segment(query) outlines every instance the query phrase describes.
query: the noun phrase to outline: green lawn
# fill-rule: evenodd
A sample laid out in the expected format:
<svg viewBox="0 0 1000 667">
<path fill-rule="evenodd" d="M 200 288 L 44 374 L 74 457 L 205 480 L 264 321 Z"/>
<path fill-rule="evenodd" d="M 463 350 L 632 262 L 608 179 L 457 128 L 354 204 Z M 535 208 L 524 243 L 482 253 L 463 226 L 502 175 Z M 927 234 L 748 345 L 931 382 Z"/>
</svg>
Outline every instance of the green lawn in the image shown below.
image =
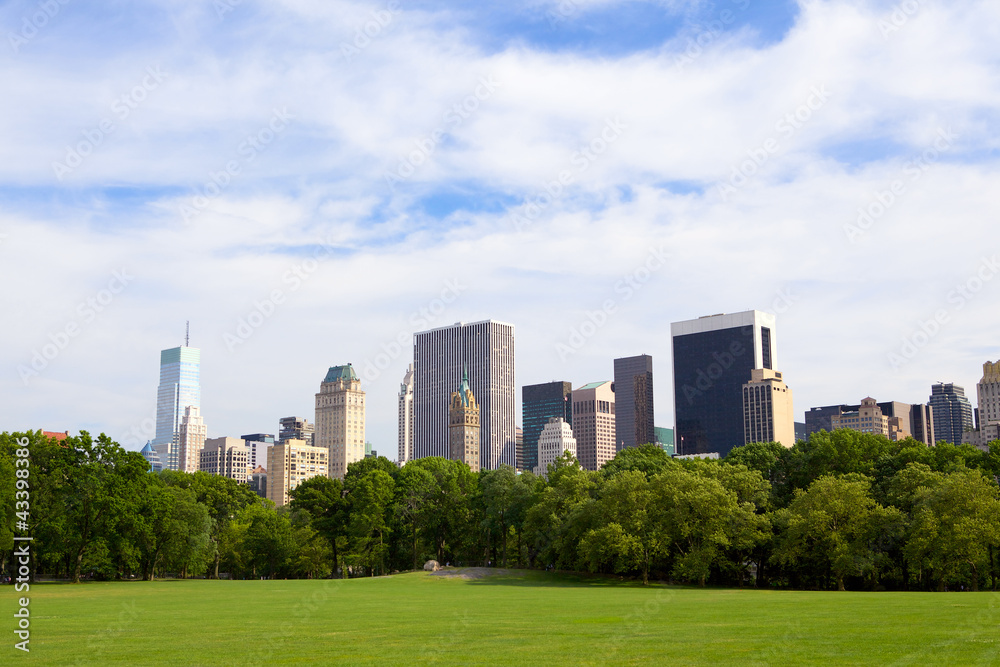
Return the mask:
<svg viewBox="0 0 1000 667">
<path fill-rule="evenodd" d="M 31 589 L 32 635 L 30 656 L 14 650 L 13 617 L 16 596 L 11 586 L 0 587 L 5 642 L 0 664 L 242 665 L 247 664 L 410 664 L 571 665 L 601 664 L 712 665 L 865 664 L 894 665 L 983 665 L 1000 663 L 1000 599 L 995 593 L 880 593 L 786 592 L 676 588 L 528 572 L 471 581 L 412 573 L 392 577 L 343 581 L 181 581 L 36 585 Z"/>
</svg>

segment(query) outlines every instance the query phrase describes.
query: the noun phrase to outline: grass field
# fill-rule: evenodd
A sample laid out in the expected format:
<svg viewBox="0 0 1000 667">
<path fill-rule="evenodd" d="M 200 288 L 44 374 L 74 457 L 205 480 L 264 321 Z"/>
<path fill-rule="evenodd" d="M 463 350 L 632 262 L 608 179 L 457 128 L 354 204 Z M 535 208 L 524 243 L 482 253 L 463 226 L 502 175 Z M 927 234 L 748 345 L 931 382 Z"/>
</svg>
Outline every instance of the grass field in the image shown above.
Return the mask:
<svg viewBox="0 0 1000 667">
<path fill-rule="evenodd" d="M 16 596 L 11 586 L 2 587 L 5 646 L 0 664 L 238 665 L 251 664 L 397 664 L 576 665 L 599 664 L 746 665 L 829 664 L 840 665 L 1000 665 L 1000 598 L 994 593 L 881 593 L 789 592 L 677 588 L 539 573 L 514 573 L 471 580 L 413 573 L 381 578 L 340 581 L 180 581 L 36 585 L 31 589 L 31 655 L 14 650 L 13 617 Z"/>
</svg>

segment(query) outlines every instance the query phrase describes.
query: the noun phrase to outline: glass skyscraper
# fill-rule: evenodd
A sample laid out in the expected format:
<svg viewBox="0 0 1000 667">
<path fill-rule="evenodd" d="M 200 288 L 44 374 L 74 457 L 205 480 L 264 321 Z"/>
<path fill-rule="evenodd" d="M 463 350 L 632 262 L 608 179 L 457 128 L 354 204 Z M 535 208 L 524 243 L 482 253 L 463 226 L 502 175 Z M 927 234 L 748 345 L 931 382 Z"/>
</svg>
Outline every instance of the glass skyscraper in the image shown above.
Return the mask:
<svg viewBox="0 0 1000 667">
<path fill-rule="evenodd" d="M 938 383 L 931 386 L 931 395 L 928 402 L 932 410 L 934 434 L 938 440 L 944 440 L 955 445 L 960 445 L 963 441 L 963 433 L 974 429 L 973 413 L 971 403 L 965 395 L 964 387 L 949 383 Z"/>
<path fill-rule="evenodd" d="M 165 469 L 177 470 L 179 465 L 178 452 L 181 419 L 187 406 L 194 406 L 200 408 L 200 349 L 184 346 L 161 351 L 160 368 L 160 380 L 157 396 L 156 434 L 152 445 Z"/>
<path fill-rule="evenodd" d="M 715 315 L 671 324 L 674 375 L 675 443 L 680 454 L 705 454 L 715 452 L 724 457 L 733 447 L 744 445 L 743 385 L 749 381 L 753 369 L 773 369 L 776 363 L 775 319 L 773 315 L 755 310 L 738 313 Z"/>
<path fill-rule="evenodd" d="M 652 357 L 648 354 L 615 359 L 614 364 L 616 414 L 616 450 L 620 452 L 623 448 L 655 443 L 654 422 Z"/>
<path fill-rule="evenodd" d="M 547 383 L 522 386 L 523 470 L 531 471 L 538 466 L 538 441 L 542 431 L 550 418 L 560 417 L 572 427 L 572 387 L 570 382 L 557 381 Z"/>
</svg>

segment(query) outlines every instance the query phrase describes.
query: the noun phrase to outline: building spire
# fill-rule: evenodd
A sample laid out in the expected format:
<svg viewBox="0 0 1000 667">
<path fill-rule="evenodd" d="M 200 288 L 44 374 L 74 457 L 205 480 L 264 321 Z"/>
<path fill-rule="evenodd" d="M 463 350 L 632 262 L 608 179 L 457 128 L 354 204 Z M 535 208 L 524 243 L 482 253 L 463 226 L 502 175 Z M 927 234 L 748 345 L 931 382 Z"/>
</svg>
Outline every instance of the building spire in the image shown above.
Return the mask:
<svg viewBox="0 0 1000 667">
<path fill-rule="evenodd" d="M 190 322 L 191 321 L 187 321 L 186 324 L 185 346 L 185 347 L 189 347 Z"/>
</svg>

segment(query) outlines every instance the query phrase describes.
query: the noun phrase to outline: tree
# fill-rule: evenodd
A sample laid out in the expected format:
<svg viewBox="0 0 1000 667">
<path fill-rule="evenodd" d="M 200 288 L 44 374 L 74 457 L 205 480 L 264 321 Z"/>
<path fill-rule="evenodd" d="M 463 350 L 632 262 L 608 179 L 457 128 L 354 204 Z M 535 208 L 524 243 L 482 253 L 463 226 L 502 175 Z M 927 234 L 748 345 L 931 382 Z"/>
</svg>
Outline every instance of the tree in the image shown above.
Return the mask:
<svg viewBox="0 0 1000 667">
<path fill-rule="evenodd" d="M 350 509 L 349 528 L 352 561 L 368 569 L 372 575 L 385 572 L 385 559 L 388 548 L 389 513 L 391 509 L 395 484 L 391 476 L 382 469 L 374 468 L 362 476 L 347 479 L 347 499 Z"/>
<path fill-rule="evenodd" d="M 932 571 L 938 582 L 939 590 L 943 590 L 946 584 L 967 584 L 978 591 L 980 578 L 984 570 L 992 572 L 990 560 L 993 547 L 1000 543 L 1000 488 L 978 471 L 959 469 L 949 474 L 923 475 L 922 483 L 913 490 L 910 498 L 912 505 L 909 535 L 905 550 L 908 561 Z"/>
<path fill-rule="evenodd" d="M 654 444 L 645 444 L 634 447 L 628 447 L 619 451 L 613 459 L 605 463 L 599 472 L 609 478 L 626 471 L 640 471 L 648 477 L 654 476 L 675 463 L 671 457 L 664 451 L 662 447 Z"/>
<path fill-rule="evenodd" d="M 510 512 L 517 483 L 517 476 L 515 471 L 510 465 L 501 465 L 496 469 L 482 472 L 479 479 L 487 531 L 500 536 L 502 551 L 501 560 L 503 567 L 507 567 L 507 553 L 508 535 L 511 521 Z"/>
<path fill-rule="evenodd" d="M 848 576 L 865 574 L 873 570 L 876 555 L 871 543 L 883 527 L 901 518 L 898 509 L 881 507 L 869 494 L 870 480 L 860 475 L 837 476 L 825 475 L 813 482 L 806 491 L 797 490 L 794 499 L 788 508 L 779 512 L 776 519 L 782 529 L 773 558 L 782 565 L 794 565 L 805 562 L 818 566 L 821 572 L 829 571 L 835 578 L 838 590 L 845 590 L 844 578 Z"/>
<path fill-rule="evenodd" d="M 342 481 L 324 476 L 316 476 L 306 480 L 290 491 L 291 500 L 290 506 L 293 511 L 306 511 L 310 517 L 312 528 L 326 539 L 329 544 L 332 561 L 332 571 L 335 579 L 340 571 L 340 545 L 346 540 L 347 502 L 344 498 L 344 485 Z"/>
<path fill-rule="evenodd" d="M 429 525 L 431 521 L 427 514 L 431 509 L 431 499 L 435 493 L 436 483 L 434 475 L 426 468 L 408 463 L 401 468 L 397 481 L 395 505 L 398 518 L 408 536 L 408 550 L 412 558 L 412 569 L 416 570 L 420 568 L 419 547 L 419 537 L 425 525 Z"/>
</svg>

